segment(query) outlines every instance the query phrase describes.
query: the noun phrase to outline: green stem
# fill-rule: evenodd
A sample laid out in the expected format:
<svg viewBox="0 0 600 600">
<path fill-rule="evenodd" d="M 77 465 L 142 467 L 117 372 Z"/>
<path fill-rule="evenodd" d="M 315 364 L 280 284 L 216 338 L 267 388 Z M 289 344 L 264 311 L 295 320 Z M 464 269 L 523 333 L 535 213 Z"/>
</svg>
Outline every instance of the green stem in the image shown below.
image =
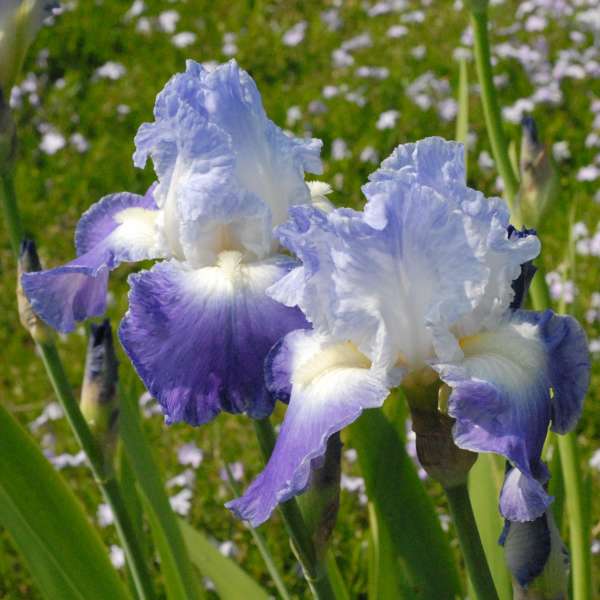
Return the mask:
<svg viewBox="0 0 600 600">
<path fill-rule="evenodd" d="M 487 10 L 479 10 L 471 12 L 471 20 L 474 37 L 474 49 L 476 66 L 486 126 L 493 156 L 504 185 L 505 195 L 511 210 L 513 224 L 518 227 L 520 222 L 516 200 L 519 189 L 519 182 L 511 164 L 508 151 L 508 146 L 502 125 L 501 114 L 493 79 L 488 31 Z"/>
<path fill-rule="evenodd" d="M 565 435 L 557 437 L 565 489 L 567 493 L 567 508 L 572 564 L 573 568 L 572 579 L 574 600 L 592 600 L 591 586 L 590 533 L 586 518 L 587 512 L 585 505 L 583 491 L 583 485 L 579 463 L 576 437 L 574 431 Z"/>
<path fill-rule="evenodd" d="M 277 568 L 264 538 L 260 532 L 253 527 L 250 527 L 250 532 L 271 576 L 279 594 L 283 600 L 291 600 L 284 582 Z M 240 490 L 231 472 L 229 465 L 225 462 L 225 468 L 227 475 L 229 485 L 235 496 L 240 496 Z"/>
<path fill-rule="evenodd" d="M 3 212 L 10 239 L 11 247 L 15 255 L 18 256 L 20 243 L 23 238 L 23 229 L 17 204 L 12 176 L 6 173 L 1 179 L 0 192 L 0 196 L 2 204 Z"/>
<path fill-rule="evenodd" d="M 112 510 L 118 534 L 125 551 L 139 598 L 149 600 L 156 598 L 144 554 L 121 494 L 120 489 L 112 471 L 106 468 L 104 456 L 82 415 L 67 378 L 55 345 L 51 342 L 38 344 L 47 373 L 75 436 L 86 455 L 95 478 Z"/>
<path fill-rule="evenodd" d="M 456 528 L 468 575 L 478 600 L 499 600 L 485 556 L 484 550 L 478 532 L 466 484 L 462 484 L 445 489 L 453 522 Z"/>
<path fill-rule="evenodd" d="M 335 600 L 335 594 L 328 575 L 325 561 L 319 559 L 316 555 L 315 549 L 298 504 L 294 498 L 280 504 L 279 507 L 294 550 L 302 566 L 304 574 L 314 596 L 318 600 Z M 257 420 L 253 420 L 254 427 L 261 451 L 266 462 L 270 457 L 275 445 L 276 436 L 269 418 Z"/>
</svg>

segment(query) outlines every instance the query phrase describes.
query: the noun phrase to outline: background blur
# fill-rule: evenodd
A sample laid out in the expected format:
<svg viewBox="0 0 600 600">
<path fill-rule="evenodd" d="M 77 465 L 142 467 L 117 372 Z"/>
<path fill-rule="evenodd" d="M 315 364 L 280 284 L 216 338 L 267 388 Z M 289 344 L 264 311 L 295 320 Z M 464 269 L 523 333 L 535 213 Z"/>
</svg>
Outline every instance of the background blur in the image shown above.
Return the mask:
<svg viewBox="0 0 600 600">
<path fill-rule="evenodd" d="M 296 135 L 309 135 L 323 139 L 324 179 L 333 186 L 335 204 L 362 207 L 360 185 L 397 144 L 433 135 L 454 137 L 459 56 L 470 56 L 470 32 L 461 1 L 250 1 L 66 0 L 61 11 L 41 31 L 11 97 L 20 138 L 16 189 L 26 229 L 36 236 L 44 266 L 54 267 L 74 257 L 73 232 L 80 214 L 103 195 L 124 190 L 142 194 L 154 178 L 151 164 L 143 171 L 132 167 L 133 137 L 140 123 L 150 120 L 155 95 L 173 73 L 183 70 L 185 58 L 217 63 L 234 57 L 256 80 L 270 118 Z M 540 0 L 520 2 L 492 0 L 493 39 L 497 78 L 508 134 L 519 145 L 521 115 L 532 113 L 560 171 L 561 195 L 538 228 L 553 299 L 582 321 L 588 333 L 594 368 L 591 390 L 579 428 L 579 445 L 593 499 L 600 493 L 600 262 L 600 11 L 597 0 Z M 157 408 L 138 383 L 148 429 L 164 472 L 175 509 L 208 534 L 267 588 L 272 585 L 248 531 L 221 506 L 231 495 L 221 473 L 225 462 L 233 464 L 233 473 L 245 486 L 262 465 L 251 428 L 244 418 L 224 415 L 199 430 L 181 424 L 167 429 Z M 30 338 L 18 323 L 14 299 L 15 267 L 5 229 L 0 226 L 0 399 L 32 431 L 98 524 L 116 565 L 123 565 L 115 531 L 57 405 Z M 346 447 L 341 511 L 333 541 L 343 573 L 355 596 L 365 591 L 367 556 L 364 532 L 367 522 L 362 482 L 352 449 Z M 469 62 L 470 90 L 469 181 L 490 195 L 501 193 L 480 112 L 473 62 Z M 0 531 L 0 598 L 39 598 L 6 535 Z M 292 590 L 300 594 L 305 584 L 295 574 L 282 523 L 276 515 L 263 529 Z M 78 390 L 84 362 L 85 331 L 83 327 L 58 343 L 72 382 Z M 115 328 L 126 307 L 128 266 L 122 266 L 111 278 L 111 318 Z M 600 503 L 593 507 L 594 569 L 600 569 Z M 565 275 L 569 238 L 573 241 L 575 270 Z M 122 380 L 133 380 L 131 369 L 120 349 Z M 440 519 L 448 525 L 440 496 Z M 427 483 L 434 495 L 441 496 L 437 486 Z"/>
</svg>

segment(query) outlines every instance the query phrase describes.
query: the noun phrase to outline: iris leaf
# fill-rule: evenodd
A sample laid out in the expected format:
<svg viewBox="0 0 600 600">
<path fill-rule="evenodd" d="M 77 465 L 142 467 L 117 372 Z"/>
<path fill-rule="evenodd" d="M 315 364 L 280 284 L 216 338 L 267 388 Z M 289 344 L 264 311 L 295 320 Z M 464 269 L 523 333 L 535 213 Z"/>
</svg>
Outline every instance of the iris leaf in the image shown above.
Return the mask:
<svg viewBox="0 0 600 600">
<path fill-rule="evenodd" d="M 449 598 L 460 596 L 461 588 L 448 541 L 442 529 L 432 502 L 419 479 L 415 468 L 395 427 L 380 410 L 367 410 L 349 429 L 351 444 L 357 451 L 369 498 L 378 514 L 378 526 L 384 543 L 390 542 L 396 561 L 386 560 L 391 566 L 403 565 L 407 576 L 408 597 L 416 599 Z"/>
<path fill-rule="evenodd" d="M 141 426 L 135 394 L 121 391 L 121 436 L 129 462 L 134 473 L 146 508 L 160 561 L 168 598 L 172 600 L 194 600 L 202 597 L 203 593 L 196 578 L 175 516 L 172 510 L 161 479 L 160 472 Z"/>
<path fill-rule="evenodd" d="M 108 559 L 108 551 L 91 525 L 75 497 L 29 436 L 6 410 L 0 405 L 0 524 L 8 531 L 29 567 L 32 577 L 42 595 L 50 600 L 104 600 L 108 599 L 125 600 L 131 597 Z"/>
</svg>

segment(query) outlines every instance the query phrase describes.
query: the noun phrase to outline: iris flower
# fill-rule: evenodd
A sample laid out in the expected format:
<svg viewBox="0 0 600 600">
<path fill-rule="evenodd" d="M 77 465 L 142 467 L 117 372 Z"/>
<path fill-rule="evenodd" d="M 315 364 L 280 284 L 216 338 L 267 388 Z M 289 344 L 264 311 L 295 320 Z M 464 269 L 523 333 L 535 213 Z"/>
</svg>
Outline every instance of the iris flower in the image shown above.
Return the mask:
<svg viewBox="0 0 600 600">
<path fill-rule="evenodd" d="M 23 276 L 23 287 L 36 313 L 61 332 L 73 331 L 77 321 L 105 313 L 108 273 L 121 263 L 162 258 L 151 268 L 130 276 L 129 308 L 118 331 L 123 346 L 151 394 L 159 400 L 169 424 L 183 420 L 195 426 L 209 421 L 221 411 L 246 412 L 257 419 L 269 415 L 275 400 L 264 384 L 263 361 L 271 346 L 287 332 L 307 326 L 301 311 L 295 307 L 287 307 L 266 296 L 265 290 L 297 265 L 295 260 L 283 254 L 271 231 L 287 219 L 290 206 L 311 203 L 311 193 L 304 179 L 304 171 L 321 172 L 320 141 L 291 138 L 266 117 L 258 91 L 252 79 L 232 61 L 211 72 L 190 60 L 184 73 L 174 75 L 156 99 L 154 122 L 141 125 L 135 139 L 134 165 L 142 168 L 151 156 L 158 180 L 144 196 L 127 193 L 112 194 L 92 206 L 82 217 L 76 231 L 77 258 L 64 266 Z"/>
<path fill-rule="evenodd" d="M 548 427 L 561 434 L 571 429 L 578 418 L 589 377 L 589 360 L 584 332 L 572 317 L 516 309 L 514 282 L 521 277 L 522 267 L 538 255 L 541 243 L 530 231 L 518 236 L 509 225 L 509 213 L 504 202 L 467 187 L 462 145 L 435 137 L 398 147 L 363 188 L 367 203 L 363 212 L 339 208 L 327 214 L 312 207 L 293 207 L 290 221 L 278 227 L 279 240 L 303 262 L 269 289 L 271 296 L 289 307 L 300 306 L 313 328 L 289 332 L 272 350 L 266 360 L 267 385 L 279 398 L 289 398 L 289 404 L 271 460 L 242 497 L 229 503 L 232 510 L 255 526 L 266 520 L 278 503 L 304 491 L 312 468 L 321 462 L 328 438 L 358 418 L 363 409 L 380 407 L 393 387 L 426 385 L 440 380 L 450 388 L 447 413 L 455 419 L 453 438 L 459 447 L 476 452 L 494 452 L 507 458 L 514 467 L 507 474 L 500 497 L 500 511 L 510 521 L 529 521 L 543 515 L 551 500 L 543 487 L 549 475 L 540 458 Z"/>
</svg>

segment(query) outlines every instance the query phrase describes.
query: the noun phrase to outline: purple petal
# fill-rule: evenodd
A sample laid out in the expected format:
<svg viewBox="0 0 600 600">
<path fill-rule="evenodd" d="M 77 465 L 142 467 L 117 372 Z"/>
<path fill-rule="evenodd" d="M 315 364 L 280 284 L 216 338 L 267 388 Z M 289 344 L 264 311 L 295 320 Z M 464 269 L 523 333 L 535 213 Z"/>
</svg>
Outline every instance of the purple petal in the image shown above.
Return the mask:
<svg viewBox="0 0 600 600">
<path fill-rule="evenodd" d="M 565 433 L 573 429 L 582 412 L 584 397 L 589 385 L 591 368 L 589 352 L 585 332 L 576 320 L 569 316 L 559 316 L 548 310 L 543 313 L 522 312 L 532 323 L 537 323 L 540 330 L 540 336 L 546 348 L 549 363 L 548 370 L 553 392 L 551 406 L 552 429 L 559 433 Z"/>
<path fill-rule="evenodd" d="M 286 372 L 291 377 L 293 384 L 290 402 L 272 455 L 265 469 L 254 481 L 243 496 L 226 505 L 238 516 L 256 527 L 267 519 L 278 504 L 305 490 L 309 481 L 311 469 L 324 455 L 329 437 L 357 419 L 364 408 L 380 407 L 389 393 L 387 386 L 370 369 L 370 362 L 349 343 L 324 343 L 316 333 L 311 331 L 295 331 L 288 335 L 279 350 L 289 365 L 285 366 L 276 357 L 270 361 L 279 371 L 269 379 L 285 389 Z"/>
<path fill-rule="evenodd" d="M 106 297 L 109 271 L 115 268 L 122 262 L 129 262 L 158 257 L 162 254 L 155 234 L 154 223 L 155 212 L 151 196 L 142 197 L 134 194 L 122 193 L 104 197 L 84 214 L 77 228 L 76 241 L 79 256 L 74 260 L 58 268 L 37 272 L 25 273 L 22 277 L 23 288 L 34 310 L 43 320 L 62 333 L 74 330 L 77 321 L 103 314 L 106 308 Z"/>
<path fill-rule="evenodd" d="M 507 473 L 500 496 L 500 511 L 504 518 L 516 522 L 529 522 L 542 516 L 553 500 L 547 493 L 538 479 L 529 476 L 514 468 Z M 544 469 L 540 462 L 539 469 Z"/>
<path fill-rule="evenodd" d="M 266 296 L 265 289 L 296 265 L 291 259 L 281 256 L 253 263 L 240 263 L 240 253 L 229 252 L 220 254 L 218 266 L 193 270 L 179 261 L 160 262 L 150 270 L 130 277 L 130 308 L 121 325 L 120 338 L 139 375 L 152 395 L 158 399 L 169 423 L 184 421 L 196 425 L 208 422 L 222 410 L 234 413 L 245 412 L 256 418 L 266 417 L 272 411 L 274 399 L 264 386 L 263 361 L 272 345 L 288 332 L 306 326 L 306 322 L 298 309 L 285 307 Z"/>
</svg>

